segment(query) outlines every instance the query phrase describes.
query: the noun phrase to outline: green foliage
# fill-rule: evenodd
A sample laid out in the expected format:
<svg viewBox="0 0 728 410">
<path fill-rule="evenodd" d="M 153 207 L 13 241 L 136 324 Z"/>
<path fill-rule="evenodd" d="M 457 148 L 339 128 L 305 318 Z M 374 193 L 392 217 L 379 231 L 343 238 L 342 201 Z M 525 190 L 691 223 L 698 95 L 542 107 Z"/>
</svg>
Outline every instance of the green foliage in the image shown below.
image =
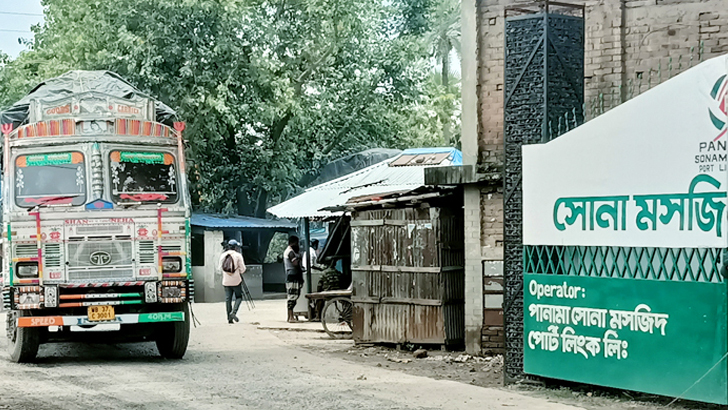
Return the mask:
<svg viewBox="0 0 728 410">
<path fill-rule="evenodd" d="M 461 129 L 460 125 L 461 101 L 460 80 L 456 77 L 457 82 L 452 82 L 446 86 L 442 84 L 441 75 L 432 72 L 424 86 L 423 104 L 417 107 L 412 116 L 410 116 L 411 128 L 421 132 L 420 139 L 424 140 L 431 136 L 436 136 L 437 140 L 432 141 L 433 145 L 437 143 L 442 144 L 443 138 L 446 146 L 459 147 Z M 454 74 L 450 73 L 451 81 Z"/>
<path fill-rule="evenodd" d="M 328 267 L 324 269 L 319 280 L 316 291 L 320 292 L 323 291 L 339 290 L 347 288 L 351 282 L 350 278 L 347 278 L 342 272 L 338 272 L 334 267 Z"/>
<path fill-rule="evenodd" d="M 430 8 L 433 1 L 431 0 L 399 0 L 401 20 L 401 24 L 400 29 L 403 35 L 424 35 L 430 30 Z"/>
<path fill-rule="evenodd" d="M 372 0 L 121 0 L 110 2 L 93 0 L 43 0 L 47 20 L 33 29 L 36 35 L 30 49 L 13 61 L 0 54 L 0 107 L 7 107 L 40 81 L 73 69 L 111 70 L 173 107 L 188 124 L 191 190 L 195 204 L 203 210 L 234 213 L 248 204 L 248 213 L 263 217 L 269 202 L 280 200 L 297 191 L 300 176 L 340 156 L 371 147 L 400 148 L 443 145 L 442 120 L 454 116 L 455 92 L 432 81 L 431 45 L 424 33 L 427 0 L 410 0 L 391 3 Z M 409 14 L 404 24 L 401 17 L 403 7 Z"/>
<path fill-rule="evenodd" d="M 455 114 L 459 119 L 459 83 L 450 84 L 452 50 L 459 56 L 460 54 L 460 33 L 461 29 L 460 18 L 460 0 L 439 0 L 432 6 L 431 15 L 431 29 L 428 34 L 428 42 L 432 47 L 432 54 L 439 63 L 441 88 L 434 106 L 437 110 L 442 127 L 442 136 L 447 142 L 459 141 L 459 125 L 455 118 Z M 455 123 L 455 132 L 452 131 L 453 123 Z"/>
<path fill-rule="evenodd" d="M 264 261 L 264 263 L 273 263 L 282 261 L 282 256 L 284 252 L 287 247 L 288 241 L 288 235 L 284 233 L 278 232 L 274 234 L 274 235 L 269 245 Z"/>
</svg>

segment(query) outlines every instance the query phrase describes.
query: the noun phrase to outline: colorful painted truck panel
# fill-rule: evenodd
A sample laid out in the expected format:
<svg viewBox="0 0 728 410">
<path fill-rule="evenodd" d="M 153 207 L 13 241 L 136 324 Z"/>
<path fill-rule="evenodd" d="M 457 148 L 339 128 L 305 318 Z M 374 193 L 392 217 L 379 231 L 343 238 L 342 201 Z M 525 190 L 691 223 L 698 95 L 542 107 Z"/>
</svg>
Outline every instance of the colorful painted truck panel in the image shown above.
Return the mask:
<svg viewBox="0 0 728 410">
<path fill-rule="evenodd" d="M 192 297 L 190 254 L 190 204 L 186 181 L 182 133 L 185 123 L 175 122 L 172 110 L 137 90 L 113 73 L 74 71 L 43 83 L 1 115 L 3 138 L 3 266 L 1 283 L 5 307 L 9 309 L 7 329 L 11 359 L 18 362 L 34 360 L 40 343 L 74 339 L 76 325 L 92 330 L 112 330 L 131 341 L 146 340 L 155 341 L 162 356 L 179 359 L 185 353 L 189 332 L 188 304 Z M 97 332 L 100 339 L 109 332 Z"/>
</svg>

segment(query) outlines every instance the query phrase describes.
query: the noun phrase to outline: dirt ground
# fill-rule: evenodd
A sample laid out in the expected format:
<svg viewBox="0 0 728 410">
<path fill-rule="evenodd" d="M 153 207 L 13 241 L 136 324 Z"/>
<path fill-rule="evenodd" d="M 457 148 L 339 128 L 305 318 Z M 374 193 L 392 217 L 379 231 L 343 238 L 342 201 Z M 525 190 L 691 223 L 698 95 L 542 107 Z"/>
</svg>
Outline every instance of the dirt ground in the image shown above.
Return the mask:
<svg viewBox="0 0 728 410">
<path fill-rule="evenodd" d="M 151 410 L 249 409 L 254 410 L 337 410 L 341 409 L 374 410 L 494 410 L 506 407 L 533 410 L 576 410 L 580 408 L 499 389 L 484 388 L 447 380 L 439 380 L 343 359 L 326 353 L 326 349 L 309 349 L 278 335 L 307 335 L 330 350 L 348 350 L 352 343 L 324 340 L 319 332 L 294 332 L 257 329 L 266 304 L 262 303 L 260 308 L 239 313 L 240 323 L 231 325 L 226 322 L 223 304 L 196 304 L 194 310 L 202 325 L 192 329 L 189 349 L 183 360 L 165 360 L 159 357 L 153 343 L 90 345 L 69 343 L 42 345 L 36 363 L 18 364 L 9 361 L 4 352 L 0 353 L 0 409 L 23 410 L 55 409 L 68 410 L 128 409 Z M 0 352 L 6 348 L 6 339 L 0 336 Z M 285 304 L 282 309 L 274 308 L 285 316 Z"/>
<path fill-rule="evenodd" d="M 503 387 L 503 357 L 499 355 L 492 357 L 476 357 L 458 352 L 445 352 L 438 350 L 428 350 L 427 358 L 414 358 L 412 351 L 398 350 L 393 346 L 371 345 L 356 345 L 351 341 L 341 341 L 331 340 L 325 333 L 309 332 L 271 331 L 279 338 L 287 343 L 302 347 L 314 354 L 322 356 L 333 356 L 347 361 L 394 370 L 408 374 L 422 376 L 439 380 L 448 380 L 483 387 L 496 388 L 520 393 L 554 402 L 580 407 L 590 410 L 620 410 L 624 409 L 647 410 L 664 410 L 665 408 L 679 410 L 690 410 L 705 409 L 709 410 L 728 409 L 728 406 L 720 406 L 680 400 L 673 403 L 671 398 L 577 384 L 570 384 L 554 380 L 542 380 Z"/>
<path fill-rule="evenodd" d="M 295 331 L 285 330 L 285 301 L 262 301 L 252 310 L 239 312 L 241 323 L 227 325 L 222 304 L 195 304 L 194 310 L 203 325 L 192 330 L 189 350 L 182 361 L 160 359 L 153 344 L 92 345 L 68 344 L 43 345 L 36 363 L 21 365 L 10 362 L 5 355 L 6 339 L 0 335 L 0 409 L 25 410 L 48 409 L 155 409 L 250 409 L 260 410 L 295 409 L 336 410 L 340 409 L 463 410 L 490 410 L 508 408 L 535 410 L 610 410 L 627 409 L 650 410 L 664 409 L 669 399 L 577 386 L 542 386 L 534 385 L 502 386 L 503 357 L 473 357 L 456 352 L 428 351 L 426 358 L 415 359 L 411 351 L 400 351 L 384 346 L 356 345 L 350 340 L 331 340 L 322 330 L 320 323 L 302 323 Z M 677 410 L 718 409 L 722 407 L 680 402 L 668 407 Z M 5 316 L 0 312 L 0 324 Z"/>
</svg>

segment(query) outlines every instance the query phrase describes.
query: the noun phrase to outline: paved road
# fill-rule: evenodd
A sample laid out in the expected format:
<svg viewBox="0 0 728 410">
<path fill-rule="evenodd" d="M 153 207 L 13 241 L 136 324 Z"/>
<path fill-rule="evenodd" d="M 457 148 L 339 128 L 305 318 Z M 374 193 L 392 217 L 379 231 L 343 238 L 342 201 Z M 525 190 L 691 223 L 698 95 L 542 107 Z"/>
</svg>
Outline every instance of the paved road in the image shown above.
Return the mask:
<svg viewBox="0 0 728 410">
<path fill-rule="evenodd" d="M 407 375 L 394 371 L 312 354 L 286 343 L 267 330 L 259 330 L 249 323 L 256 321 L 255 313 L 242 312 L 240 324 L 229 325 L 221 318 L 221 304 L 199 304 L 193 309 L 204 325 L 193 329 L 189 349 L 184 361 L 169 361 L 159 358 L 153 344 L 102 345 L 60 344 L 42 345 L 37 363 L 29 365 L 13 364 L 7 358 L 5 337 L 0 338 L 0 408 L 17 410 L 50 409 L 297 409 L 449 409 L 500 409 L 507 408 L 548 410 L 574 408 L 501 390 L 482 388 L 460 383 Z M 0 323 L 4 323 L 4 315 L 0 312 Z"/>
</svg>

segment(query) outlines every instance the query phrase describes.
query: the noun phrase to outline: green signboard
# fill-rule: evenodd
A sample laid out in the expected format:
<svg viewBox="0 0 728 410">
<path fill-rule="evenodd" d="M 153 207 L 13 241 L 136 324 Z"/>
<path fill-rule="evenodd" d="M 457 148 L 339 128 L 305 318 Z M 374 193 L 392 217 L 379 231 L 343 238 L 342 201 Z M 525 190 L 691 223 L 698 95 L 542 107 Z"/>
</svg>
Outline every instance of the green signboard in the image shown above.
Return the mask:
<svg viewBox="0 0 728 410">
<path fill-rule="evenodd" d="M 27 166 L 45 166 L 50 165 L 71 164 L 73 161 L 71 153 L 55 153 L 51 154 L 30 155 L 26 156 L 26 162 Z"/>
<path fill-rule="evenodd" d="M 725 356 L 727 349 L 727 308 L 726 283 L 715 283 L 538 274 L 524 274 L 524 371 L 529 374 L 572 381 L 728 405 L 728 368 Z"/>
<path fill-rule="evenodd" d="M 158 313 L 148 313 L 140 314 L 138 319 L 139 323 L 169 322 L 170 321 L 185 321 L 184 312 L 160 312 Z"/>
<path fill-rule="evenodd" d="M 164 163 L 164 153 L 144 152 L 129 152 L 123 151 L 119 153 L 121 162 L 141 163 L 154 164 L 160 164 Z"/>
</svg>

